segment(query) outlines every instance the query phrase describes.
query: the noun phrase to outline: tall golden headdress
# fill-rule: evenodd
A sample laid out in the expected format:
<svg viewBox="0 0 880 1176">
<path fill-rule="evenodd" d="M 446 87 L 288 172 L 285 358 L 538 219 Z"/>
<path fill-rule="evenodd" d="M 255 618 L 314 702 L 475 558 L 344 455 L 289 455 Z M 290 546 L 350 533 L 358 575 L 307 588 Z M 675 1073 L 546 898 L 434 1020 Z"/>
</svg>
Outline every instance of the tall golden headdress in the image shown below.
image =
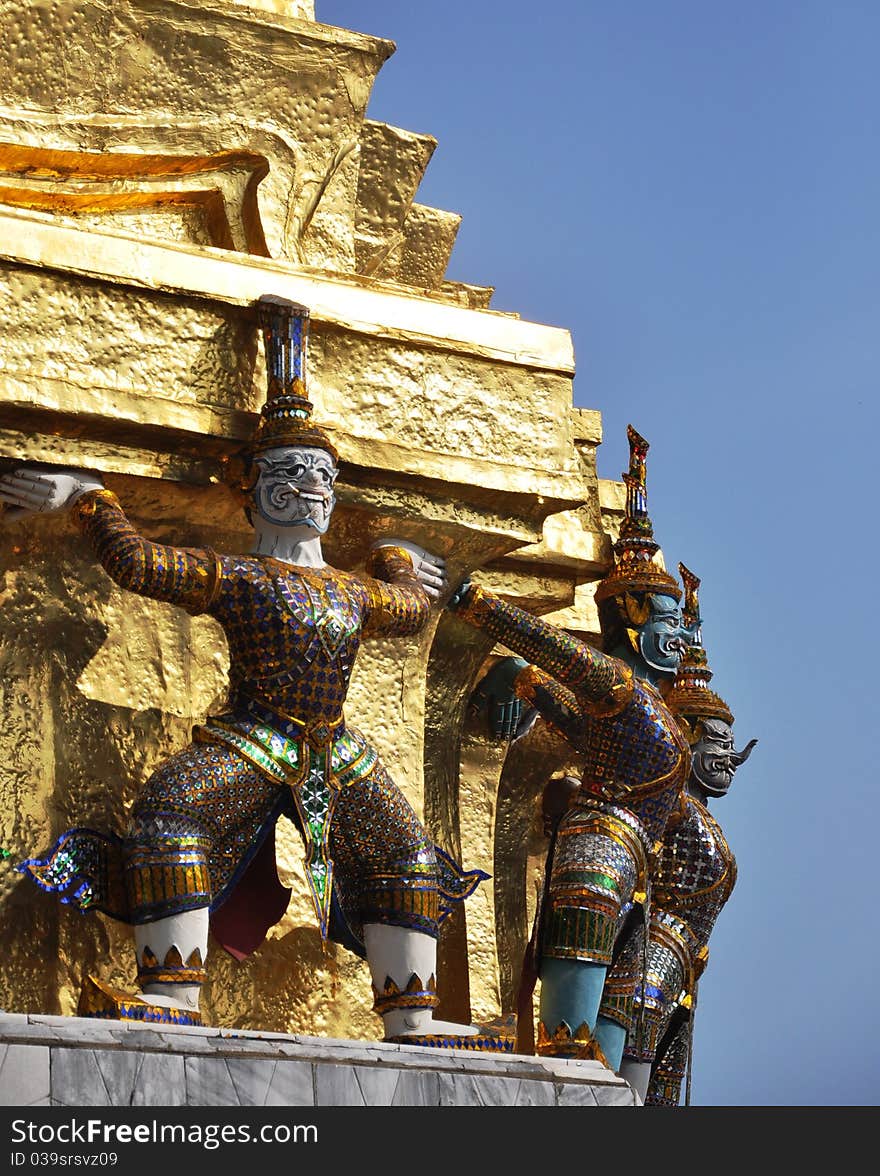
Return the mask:
<svg viewBox="0 0 880 1176">
<path fill-rule="evenodd" d="M 258 300 L 259 322 L 264 341 L 267 378 L 267 397 L 250 450 L 251 457 L 268 449 L 283 446 L 305 446 L 325 449 L 338 461 L 338 453 L 328 434 L 310 418 L 313 406 L 306 396 L 306 366 L 310 314 L 307 308 L 284 298 L 267 295 Z"/>
<path fill-rule="evenodd" d="M 654 540 L 652 524 L 647 510 L 646 459 L 649 443 L 628 424 L 627 433 L 630 449 L 630 470 L 622 475 L 627 490 L 625 516 L 621 524 L 619 539 L 614 544 L 615 563 L 611 571 L 597 584 L 595 595 L 597 603 L 619 596 L 635 593 L 654 593 L 670 596 L 677 600 L 681 599 L 681 590 L 675 578 L 663 569 L 653 558 L 659 550 L 659 544 Z"/>
<path fill-rule="evenodd" d="M 702 581 L 680 562 L 679 569 L 685 589 L 684 622 L 695 634 L 695 643 L 689 645 L 679 665 L 673 685 L 665 698 L 666 705 L 675 716 L 691 744 L 700 738 L 699 721 L 704 718 L 718 718 L 732 725 L 734 717 L 728 706 L 708 685 L 713 676 L 709 667 L 700 632 L 699 586 Z"/>
</svg>

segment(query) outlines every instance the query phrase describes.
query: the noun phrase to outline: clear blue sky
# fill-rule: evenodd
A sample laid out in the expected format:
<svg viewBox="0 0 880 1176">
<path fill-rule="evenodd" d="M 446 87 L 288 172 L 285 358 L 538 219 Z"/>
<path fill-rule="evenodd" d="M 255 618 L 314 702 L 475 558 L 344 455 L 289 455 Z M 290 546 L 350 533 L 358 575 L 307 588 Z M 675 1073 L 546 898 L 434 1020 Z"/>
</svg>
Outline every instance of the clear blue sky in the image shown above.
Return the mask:
<svg viewBox="0 0 880 1176">
<path fill-rule="evenodd" d="M 682 560 L 701 577 L 705 640 L 718 692 L 733 706 L 738 741 L 760 740 L 729 796 L 712 804 L 739 858 L 740 881 L 715 930 L 696 1023 L 693 1103 L 727 1105 L 878 1105 L 880 1016 L 872 985 L 880 963 L 876 891 L 878 846 L 874 630 L 878 606 L 877 393 L 880 353 L 880 7 L 869 0 L 790 0 L 582 2 L 318 0 L 319 20 L 394 40 L 398 47 L 375 84 L 368 115 L 440 140 L 417 199 L 464 214 L 449 277 L 497 288 L 493 306 L 571 330 L 576 356 L 575 404 L 603 412 L 600 475 L 617 479 L 627 463 L 626 426 L 629 421 L 649 440 L 649 509 L 669 566 Z"/>
</svg>

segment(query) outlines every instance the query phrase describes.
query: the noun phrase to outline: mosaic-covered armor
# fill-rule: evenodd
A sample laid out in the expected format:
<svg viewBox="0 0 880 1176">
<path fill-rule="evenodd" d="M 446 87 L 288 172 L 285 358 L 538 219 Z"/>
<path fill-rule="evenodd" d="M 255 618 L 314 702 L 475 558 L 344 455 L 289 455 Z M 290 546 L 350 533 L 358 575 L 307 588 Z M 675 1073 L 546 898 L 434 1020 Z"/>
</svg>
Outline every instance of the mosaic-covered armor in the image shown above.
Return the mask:
<svg viewBox="0 0 880 1176">
<path fill-rule="evenodd" d="M 681 1022 L 670 1037 L 668 1044 L 652 1069 L 644 1101 L 645 1106 L 677 1107 L 680 1103 L 682 1087 L 686 1080 L 690 1046 L 689 1023 Z"/>
<path fill-rule="evenodd" d="M 682 564 L 678 565 L 685 588 L 685 619 L 692 637 L 666 701 L 691 747 L 691 768 L 686 790 L 668 823 L 653 876 L 652 899 L 644 975 L 636 987 L 624 1060 L 643 1095 L 649 1066 L 663 1075 L 654 1086 L 656 1098 L 661 1085 L 666 1092 L 657 1105 L 672 1105 L 665 1100 L 683 1072 L 680 1051 L 689 1038 L 682 1030 L 693 1015 L 698 981 L 708 962 L 709 940 L 719 914 L 733 891 L 737 875 L 735 859 L 719 824 L 708 811 L 708 798 L 726 795 L 735 772 L 752 751 L 754 740 L 741 752 L 735 751 L 732 733 L 733 715 L 728 706 L 708 685 L 712 677 L 702 643 L 698 592 L 700 580 Z"/>
<path fill-rule="evenodd" d="M 700 801 L 691 796 L 683 796 L 681 813 L 671 819 L 658 860 L 653 881 L 645 982 L 636 989 L 632 1028 L 624 1056 L 651 1062 L 678 1006 L 689 1008 L 693 1001 L 696 984 L 708 961 L 708 942 L 718 916 L 732 893 L 736 879 L 736 861 L 720 827 Z M 640 1007 L 644 1001 L 644 1013 L 639 1017 Z"/>
<path fill-rule="evenodd" d="M 565 736 L 586 762 L 585 774 L 557 828 L 547 904 L 540 941 L 541 959 L 577 960 L 609 967 L 618 937 L 633 903 L 646 900 L 649 857 L 659 843 L 689 770 L 689 747 L 655 687 L 639 678 L 620 660 L 606 655 L 474 584 L 464 594 L 456 614 L 531 662 L 517 674 L 513 686 L 518 697 L 535 708 Z M 569 1025 L 562 1032 L 541 1022 L 538 1032 L 538 1051 L 544 1053 L 569 1053 L 585 1045 L 591 1026 Z"/>
<path fill-rule="evenodd" d="M 415 576 L 409 554 L 392 546 L 375 549 L 371 567 L 382 579 L 327 568 L 303 569 L 268 557 L 230 556 L 151 543 L 137 534 L 111 492 L 99 490 L 81 496 L 72 512 L 108 573 L 125 589 L 216 618 L 226 634 L 230 660 L 228 709 L 194 730 L 194 743 L 164 763 L 148 780 L 135 800 L 125 841 L 79 829 L 64 835 L 45 859 L 26 863 L 31 876 L 44 888 L 60 891 L 65 898 L 134 923 L 147 922 L 206 904 L 218 912 L 285 810 L 297 822 L 305 840 L 307 874 L 323 936 L 328 934 L 335 869 L 345 925 L 333 928 L 344 943 L 359 942 L 363 919 L 413 925 L 435 936 L 439 914 L 438 877 L 433 846 L 363 735 L 346 723 L 342 708 L 361 637 L 412 634 L 427 621 L 430 601 Z M 253 911 L 248 947 L 269 928 L 286 906 L 287 892 L 278 892 L 269 906 Z M 112 860 L 121 853 L 123 862 L 140 866 L 127 872 L 128 891 L 118 885 L 122 873 Z M 216 932 L 231 922 L 228 916 L 215 920 Z"/>
<path fill-rule="evenodd" d="M 664 703 L 660 687 L 673 678 L 686 643 L 678 582 L 654 559 L 659 550 L 647 510 L 646 475 L 647 442 L 629 426 L 630 468 L 623 476 L 627 489 L 626 511 L 614 549 L 615 565 L 595 589 L 602 627 L 604 653 L 476 588 L 464 596 L 463 616 L 528 661 L 503 658 L 478 686 L 473 697 L 491 699 L 488 715 L 491 732 L 517 737 L 527 719 L 508 702 L 501 684 L 512 682 L 521 709 L 535 711 L 562 733 L 584 759 L 584 778 L 553 835 L 546 867 L 545 892 L 524 964 L 520 1006 L 525 1008 L 536 974 L 541 980 L 541 1008 L 536 1045 L 539 1053 L 599 1057 L 616 1070 L 630 1024 L 634 992 L 642 974 L 645 922 L 652 862 L 689 771 L 689 746 Z"/>
</svg>

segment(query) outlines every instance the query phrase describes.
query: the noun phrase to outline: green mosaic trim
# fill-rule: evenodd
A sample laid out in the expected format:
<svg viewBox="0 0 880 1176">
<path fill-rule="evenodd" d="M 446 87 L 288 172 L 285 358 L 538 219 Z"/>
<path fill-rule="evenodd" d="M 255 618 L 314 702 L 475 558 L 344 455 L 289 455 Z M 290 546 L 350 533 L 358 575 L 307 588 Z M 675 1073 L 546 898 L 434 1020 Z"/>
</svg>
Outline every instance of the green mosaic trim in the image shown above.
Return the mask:
<svg viewBox="0 0 880 1176">
<path fill-rule="evenodd" d="M 337 773 L 337 779 L 340 787 L 345 787 L 360 780 L 371 771 L 378 759 L 378 752 L 372 748 L 368 748 L 365 754 L 352 765 L 345 770 Z"/>
<path fill-rule="evenodd" d="M 583 959 L 610 964 L 617 931 L 617 919 L 601 912 L 588 910 L 584 908 L 562 907 L 551 911 L 548 919 L 543 949 L 545 956 Z"/>
<path fill-rule="evenodd" d="M 360 756 L 367 746 L 366 741 L 359 735 L 347 729 L 334 740 L 331 750 L 331 770 L 336 775 Z"/>
<path fill-rule="evenodd" d="M 587 884 L 592 883 L 615 894 L 620 894 L 620 887 L 617 880 L 610 876 L 600 871 L 586 871 L 579 876 L 579 880 Z"/>
<path fill-rule="evenodd" d="M 273 757 L 261 746 L 237 732 L 211 725 L 205 725 L 204 730 L 218 740 L 236 749 L 280 783 L 286 782 L 286 774 Z"/>
<path fill-rule="evenodd" d="M 275 759 L 282 762 L 292 769 L 297 769 L 301 761 L 301 746 L 299 742 L 290 739 L 282 735 L 269 726 L 260 724 L 248 724 L 248 735 L 250 739 L 255 740 Z"/>
<path fill-rule="evenodd" d="M 326 904 L 328 873 L 328 868 L 326 864 L 322 862 L 314 862 L 309 867 L 309 871 L 312 885 L 321 905 L 322 911 Z"/>
<path fill-rule="evenodd" d="M 317 752 L 312 760 L 306 778 L 293 789 L 304 825 L 306 848 L 306 870 L 321 928 L 322 936 L 326 936 L 329 916 L 329 900 L 332 869 L 327 857 L 326 846 L 329 814 L 332 806 L 333 790 L 327 778 L 326 756 Z"/>
</svg>

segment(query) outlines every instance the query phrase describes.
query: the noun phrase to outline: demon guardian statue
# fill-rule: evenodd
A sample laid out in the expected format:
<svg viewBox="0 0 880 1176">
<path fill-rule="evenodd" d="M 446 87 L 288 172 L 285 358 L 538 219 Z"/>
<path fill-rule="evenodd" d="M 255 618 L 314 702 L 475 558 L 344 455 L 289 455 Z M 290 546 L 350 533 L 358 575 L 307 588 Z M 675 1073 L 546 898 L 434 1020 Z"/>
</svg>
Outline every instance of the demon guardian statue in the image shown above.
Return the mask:
<svg viewBox="0 0 880 1176">
<path fill-rule="evenodd" d="M 240 959 L 254 950 L 285 911 L 288 897 L 274 870 L 274 826 L 281 813 L 296 821 L 305 843 L 307 876 L 321 933 L 367 958 L 386 1039 L 495 1050 L 499 1045 L 475 1027 L 434 1022 L 438 926 L 450 903 L 467 897 L 486 874 L 463 871 L 434 844 L 365 736 L 347 723 L 343 707 L 361 639 L 418 633 L 445 584 L 444 562 L 414 545 L 394 539 L 373 547 L 368 574 L 344 573 L 325 564 L 321 543 L 334 510 L 338 452 L 312 417 L 305 384 L 308 311 L 285 300 L 266 297 L 258 303 L 268 371 L 268 396 L 249 452 L 243 488 L 255 537 L 249 555 L 157 545 L 140 536 L 99 478 L 81 471 L 26 466 L 0 478 L 0 495 L 9 517 L 68 510 L 108 574 L 123 588 L 217 619 L 227 638 L 230 659 L 227 708 L 194 730 L 192 743 L 165 762 L 142 784 L 121 837 L 85 828 L 70 829 L 45 853 L 20 866 L 40 887 L 83 909 L 95 909 L 133 925 L 140 995 L 130 995 L 88 976 L 80 1000 L 80 1014 L 197 1025 L 209 934 Z"/>
</svg>

